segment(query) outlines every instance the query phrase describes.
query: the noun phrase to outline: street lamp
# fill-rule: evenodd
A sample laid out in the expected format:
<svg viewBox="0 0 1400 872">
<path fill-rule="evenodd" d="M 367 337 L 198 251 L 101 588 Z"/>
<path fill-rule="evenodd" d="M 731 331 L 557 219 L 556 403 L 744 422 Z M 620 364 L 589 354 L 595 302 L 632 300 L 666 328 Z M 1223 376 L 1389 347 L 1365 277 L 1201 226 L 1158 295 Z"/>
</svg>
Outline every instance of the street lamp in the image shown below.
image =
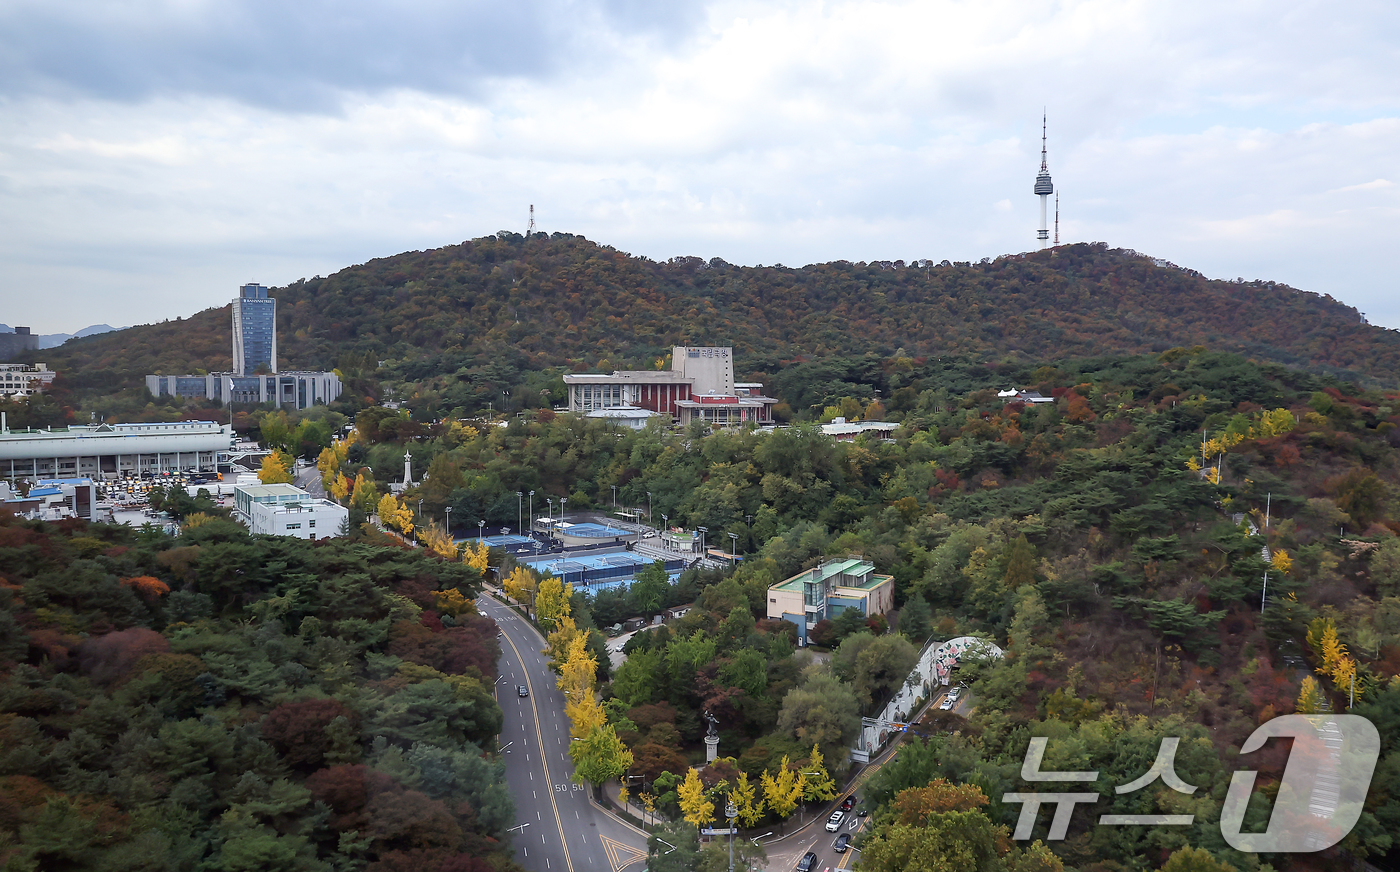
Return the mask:
<svg viewBox="0 0 1400 872">
<path fill-rule="evenodd" d="M 445 508 L 446 518 L 446 527 L 449 538 L 451 537 L 450 514 L 452 510 L 452 506 L 448 506 Z"/>
<path fill-rule="evenodd" d="M 562 522 L 565 512 L 565 508 L 567 501 L 567 497 L 561 497 L 560 499 L 561 507 L 559 519 Z"/>
<path fill-rule="evenodd" d="M 611 485 L 613 497 L 613 505 L 614 511 L 616 511 L 617 505 L 617 485 Z"/>
<path fill-rule="evenodd" d="M 738 534 L 730 532 L 727 534 L 731 539 L 731 566 L 737 563 L 736 555 L 736 551 Z"/>
<path fill-rule="evenodd" d="M 700 552 L 702 561 L 705 554 L 705 536 L 709 531 L 707 526 L 697 526 L 697 531 L 701 532 Z"/>
<path fill-rule="evenodd" d="M 553 519 L 552 510 L 554 499 L 548 497 L 547 501 L 549 505 L 549 534 L 552 538 L 553 526 Z"/>
<path fill-rule="evenodd" d="M 734 866 L 733 858 L 734 824 L 738 814 L 738 810 L 731 795 L 727 800 L 725 808 L 725 815 L 728 821 L 730 830 L 729 837 L 729 872 L 733 872 Z"/>
<path fill-rule="evenodd" d="M 653 525 L 652 504 L 652 492 L 647 492 L 648 502 L 648 522 L 649 526 Z"/>
<path fill-rule="evenodd" d="M 523 494 L 520 490 L 516 492 L 518 505 L 517 518 L 517 528 L 519 532 L 521 526 L 522 512 L 522 500 Z"/>
<path fill-rule="evenodd" d="M 418 502 L 418 519 L 421 524 L 422 510 L 422 505 L 425 499 L 420 498 Z"/>
<path fill-rule="evenodd" d="M 529 490 L 529 506 L 531 519 L 531 523 L 529 526 L 529 535 L 533 536 L 533 497 L 535 494 L 535 490 Z"/>
<path fill-rule="evenodd" d="M 663 513 L 661 516 L 663 519 L 663 526 L 666 526 L 669 530 L 669 518 L 667 514 Z M 662 545 L 663 551 L 668 549 L 666 537 L 663 534 L 662 539 Z"/>
<path fill-rule="evenodd" d="M 484 542 L 484 527 L 485 521 L 480 519 L 478 523 L 479 531 L 479 536 L 478 545 L 482 545 Z"/>
</svg>

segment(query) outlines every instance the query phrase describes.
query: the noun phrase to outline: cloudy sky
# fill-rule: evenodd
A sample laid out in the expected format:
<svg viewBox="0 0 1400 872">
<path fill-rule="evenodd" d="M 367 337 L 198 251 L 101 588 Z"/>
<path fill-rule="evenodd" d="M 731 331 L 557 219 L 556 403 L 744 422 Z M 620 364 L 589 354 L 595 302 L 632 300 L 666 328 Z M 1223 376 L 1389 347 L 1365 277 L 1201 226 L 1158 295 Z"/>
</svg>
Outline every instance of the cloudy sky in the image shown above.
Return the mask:
<svg viewBox="0 0 1400 872">
<path fill-rule="evenodd" d="M 1061 195 L 1061 239 L 1130 247 L 1221 278 L 1268 278 L 1332 295 L 1360 308 L 1373 323 L 1400 328 L 1400 296 L 1392 256 L 1400 224 L 1400 4 L 1381 2 L 1075 2 L 685 2 L 681 0 L 405 0 L 396 4 L 333 0 L 0 0 L 0 322 L 52 332 L 162 320 L 227 302 L 247 280 L 278 285 L 404 250 L 429 248 L 508 229 L 523 233 L 532 203 L 540 230 L 572 232 L 653 259 L 692 254 L 748 264 L 915 258 L 971 260 L 1035 248 L 1041 108 L 1049 110 L 1050 169 Z"/>
</svg>

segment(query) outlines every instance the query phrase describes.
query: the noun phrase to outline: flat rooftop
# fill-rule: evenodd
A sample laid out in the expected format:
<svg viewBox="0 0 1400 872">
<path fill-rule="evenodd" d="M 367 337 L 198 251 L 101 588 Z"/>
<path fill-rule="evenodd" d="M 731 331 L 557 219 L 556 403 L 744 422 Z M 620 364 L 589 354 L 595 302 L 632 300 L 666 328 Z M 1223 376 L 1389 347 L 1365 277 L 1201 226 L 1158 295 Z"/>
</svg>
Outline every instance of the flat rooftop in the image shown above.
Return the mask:
<svg viewBox="0 0 1400 872">
<path fill-rule="evenodd" d="M 893 576 L 873 573 L 873 563 L 856 557 L 840 560 L 830 561 L 816 569 L 816 575 L 813 577 L 813 570 L 808 570 L 772 586 L 773 589 L 801 591 L 803 584 L 816 580 L 823 581 L 838 576 L 851 573 L 863 567 L 868 567 L 859 583 L 839 583 L 837 586 L 869 590 L 882 584 Z"/>
</svg>

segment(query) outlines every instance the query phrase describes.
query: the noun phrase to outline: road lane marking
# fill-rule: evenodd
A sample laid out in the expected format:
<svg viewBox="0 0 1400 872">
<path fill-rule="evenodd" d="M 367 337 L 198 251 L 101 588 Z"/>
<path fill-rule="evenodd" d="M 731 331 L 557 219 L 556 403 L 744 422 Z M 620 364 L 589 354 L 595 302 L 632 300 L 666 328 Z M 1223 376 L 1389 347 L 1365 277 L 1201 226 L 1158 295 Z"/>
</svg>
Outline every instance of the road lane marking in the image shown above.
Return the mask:
<svg viewBox="0 0 1400 872">
<path fill-rule="evenodd" d="M 646 858 L 647 853 L 632 846 L 600 835 L 607 856 L 613 872 L 619 872 L 625 867 Z"/>
<path fill-rule="evenodd" d="M 569 872 L 574 872 L 567 840 L 553 792 L 550 792 L 550 798 L 561 840 L 561 845 Z M 540 730 L 538 710 L 535 706 L 535 698 L 531 697 L 530 705 L 533 710 L 537 739 L 543 745 L 542 731 Z M 513 641 L 507 635 L 506 640 L 510 645 L 518 660 L 523 663 L 524 659 Z M 541 762 L 545 770 L 546 780 L 552 783 L 546 759 L 542 758 Z M 527 687 L 533 694 L 533 684 L 527 672 L 523 678 Z M 530 777 L 533 781 L 533 771 Z M 522 730 L 525 728 L 522 722 Z"/>
</svg>

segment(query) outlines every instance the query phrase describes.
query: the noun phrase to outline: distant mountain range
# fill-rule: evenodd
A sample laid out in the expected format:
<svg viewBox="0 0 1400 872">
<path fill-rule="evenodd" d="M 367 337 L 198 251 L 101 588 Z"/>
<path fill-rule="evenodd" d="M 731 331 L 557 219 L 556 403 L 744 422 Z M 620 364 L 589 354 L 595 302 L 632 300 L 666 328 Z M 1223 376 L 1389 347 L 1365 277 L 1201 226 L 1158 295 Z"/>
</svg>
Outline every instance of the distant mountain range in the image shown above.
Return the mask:
<svg viewBox="0 0 1400 872">
<path fill-rule="evenodd" d="M 282 369 L 374 366 L 376 360 L 394 361 L 383 375 L 427 389 L 433 379 L 499 381 L 485 370 L 508 361 L 512 370 L 652 367 L 676 345 L 733 345 L 740 377 L 770 375 L 796 360 L 960 357 L 991 362 L 1030 362 L 1147 352 L 1194 345 L 1392 386 L 1400 372 L 1400 332 L 1369 325 L 1356 309 L 1329 297 L 1265 280 L 1224 282 L 1134 251 L 1082 243 L 976 262 L 832 262 L 795 268 L 780 265 L 744 267 L 690 256 L 656 262 L 567 234 L 526 238 L 505 232 L 452 246 L 385 257 L 272 291 L 277 300 L 279 364 Z M 230 309 L 226 306 L 157 324 L 140 326 L 67 344 L 45 358 L 66 371 L 73 386 L 99 392 L 132 388 L 144 374 L 222 370 L 230 366 Z"/>
<path fill-rule="evenodd" d="M 70 339 L 86 337 L 120 330 L 125 328 L 118 328 L 105 324 L 88 326 L 74 333 L 38 334 L 40 349 L 54 348 L 63 344 Z M 0 333 L 14 333 L 14 329 L 8 325 L 0 324 Z"/>
</svg>

